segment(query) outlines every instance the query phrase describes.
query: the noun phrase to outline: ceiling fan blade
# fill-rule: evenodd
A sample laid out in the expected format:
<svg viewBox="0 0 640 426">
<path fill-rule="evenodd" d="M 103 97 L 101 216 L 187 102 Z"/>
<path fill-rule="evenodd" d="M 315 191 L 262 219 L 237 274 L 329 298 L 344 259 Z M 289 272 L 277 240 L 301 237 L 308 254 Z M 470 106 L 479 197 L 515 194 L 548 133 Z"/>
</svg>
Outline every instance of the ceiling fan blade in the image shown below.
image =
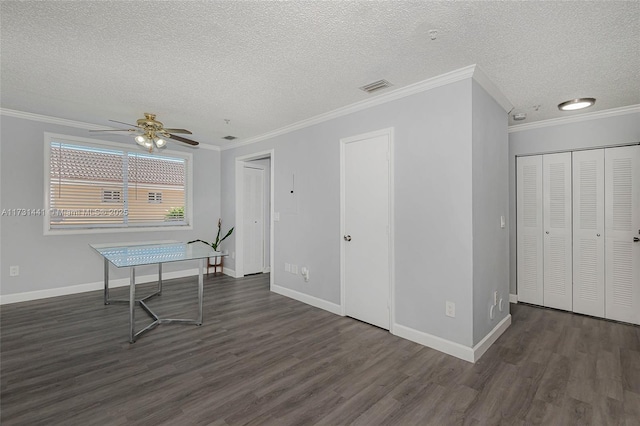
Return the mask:
<svg viewBox="0 0 640 426">
<path fill-rule="evenodd" d="M 189 144 L 195 146 L 199 145 L 199 142 L 194 141 L 180 136 L 169 134 L 167 132 L 167 136 L 172 139 Z"/>
<path fill-rule="evenodd" d="M 138 126 L 131 124 L 122 122 L 115 120 L 109 120 L 109 121 L 122 124 L 127 125 L 133 127 L 138 127 Z"/>
<path fill-rule="evenodd" d="M 102 130 L 89 130 L 89 132 L 133 132 L 137 130 L 135 129 L 106 129 Z"/>
<path fill-rule="evenodd" d="M 192 132 L 188 130 L 184 129 L 168 128 L 164 128 L 163 130 L 168 132 L 171 133 L 191 134 L 192 134 Z"/>
</svg>

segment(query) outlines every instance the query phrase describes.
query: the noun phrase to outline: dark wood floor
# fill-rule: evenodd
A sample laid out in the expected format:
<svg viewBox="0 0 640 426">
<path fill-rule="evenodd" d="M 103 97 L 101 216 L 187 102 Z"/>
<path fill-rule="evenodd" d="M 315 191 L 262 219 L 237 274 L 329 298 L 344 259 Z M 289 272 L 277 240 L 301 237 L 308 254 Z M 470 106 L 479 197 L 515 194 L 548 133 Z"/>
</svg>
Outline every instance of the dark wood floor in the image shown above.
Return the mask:
<svg viewBox="0 0 640 426">
<path fill-rule="evenodd" d="M 513 324 L 476 365 L 396 337 L 373 326 L 326 312 L 269 292 L 267 274 L 237 281 L 223 276 L 205 280 L 205 322 L 204 326 L 162 325 L 131 345 L 127 341 L 127 306 L 119 305 L 103 306 L 100 291 L 1 307 L 1 424 L 6 425 L 260 425 L 345 425 L 543 424 L 548 425 L 640 425 L 640 327 L 523 305 L 512 305 Z M 166 283 L 163 295 L 150 303 L 163 316 L 188 315 L 196 309 L 194 280 L 181 279 Z M 125 287 L 113 291 L 125 295 Z"/>
</svg>

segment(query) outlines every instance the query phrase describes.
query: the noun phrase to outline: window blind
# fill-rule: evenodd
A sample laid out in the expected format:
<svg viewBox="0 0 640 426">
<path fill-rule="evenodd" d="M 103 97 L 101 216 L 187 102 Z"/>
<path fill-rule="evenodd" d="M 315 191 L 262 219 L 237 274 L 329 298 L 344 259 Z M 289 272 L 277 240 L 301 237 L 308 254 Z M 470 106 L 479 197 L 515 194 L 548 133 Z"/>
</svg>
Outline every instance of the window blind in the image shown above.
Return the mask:
<svg viewBox="0 0 640 426">
<path fill-rule="evenodd" d="M 182 158 L 132 152 L 121 150 L 52 141 L 50 145 L 49 184 L 49 195 L 50 229 L 113 227 L 134 227 L 176 225 L 185 225 L 186 185 L 186 160 Z M 149 202 L 153 192 L 153 202 Z"/>
</svg>

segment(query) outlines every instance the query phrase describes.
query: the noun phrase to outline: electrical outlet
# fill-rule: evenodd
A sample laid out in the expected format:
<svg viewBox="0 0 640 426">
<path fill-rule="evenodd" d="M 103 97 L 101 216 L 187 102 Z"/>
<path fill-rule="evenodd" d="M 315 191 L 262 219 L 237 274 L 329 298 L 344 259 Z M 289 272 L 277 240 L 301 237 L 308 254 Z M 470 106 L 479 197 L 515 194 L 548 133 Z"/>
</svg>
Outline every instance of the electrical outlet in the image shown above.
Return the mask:
<svg viewBox="0 0 640 426">
<path fill-rule="evenodd" d="M 445 308 L 445 312 L 446 316 L 453 317 L 455 317 L 455 303 L 448 301 L 446 301 Z"/>
<path fill-rule="evenodd" d="M 14 266 L 10 266 L 10 268 L 9 275 L 13 277 L 14 276 L 19 276 L 19 266 L 17 265 L 12 265 Z"/>
<path fill-rule="evenodd" d="M 298 266 L 296 265 L 291 265 L 291 272 L 292 274 L 296 274 L 297 276 L 298 272 Z"/>
</svg>

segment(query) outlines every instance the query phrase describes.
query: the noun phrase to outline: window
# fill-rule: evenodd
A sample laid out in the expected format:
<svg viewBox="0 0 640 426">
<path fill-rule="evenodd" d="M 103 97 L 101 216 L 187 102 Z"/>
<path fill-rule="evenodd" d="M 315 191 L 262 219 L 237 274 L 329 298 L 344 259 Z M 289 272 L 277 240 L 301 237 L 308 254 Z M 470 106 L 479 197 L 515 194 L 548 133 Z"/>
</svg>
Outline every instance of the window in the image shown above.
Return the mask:
<svg viewBox="0 0 640 426">
<path fill-rule="evenodd" d="M 148 202 L 151 203 L 162 203 L 162 192 L 149 192 L 148 195 Z"/>
<path fill-rule="evenodd" d="M 188 168 L 190 156 L 177 153 L 146 153 L 137 151 L 136 146 L 128 147 L 122 145 L 56 135 L 48 135 L 47 142 L 48 159 L 46 184 L 48 188 L 46 210 L 48 214 L 45 231 L 80 230 L 124 228 L 154 228 L 168 226 L 189 226 L 189 207 Z"/>
<path fill-rule="evenodd" d="M 111 190 L 104 190 L 103 188 L 102 193 L 102 202 L 105 203 L 119 203 L 121 200 L 121 191 Z"/>
</svg>

